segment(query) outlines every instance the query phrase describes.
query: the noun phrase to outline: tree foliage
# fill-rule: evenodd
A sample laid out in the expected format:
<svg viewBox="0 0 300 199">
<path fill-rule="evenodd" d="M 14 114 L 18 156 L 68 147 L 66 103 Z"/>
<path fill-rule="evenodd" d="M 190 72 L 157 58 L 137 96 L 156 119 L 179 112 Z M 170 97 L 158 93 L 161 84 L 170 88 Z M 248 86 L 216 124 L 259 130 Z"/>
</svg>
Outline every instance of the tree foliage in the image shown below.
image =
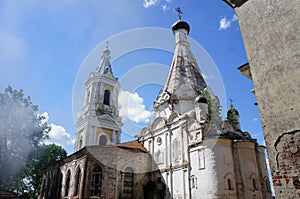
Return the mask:
<svg viewBox="0 0 300 199">
<path fill-rule="evenodd" d="M 220 106 L 217 100 L 212 97 L 210 92 L 206 90 L 203 90 L 201 93 L 202 96 L 206 98 L 208 105 L 208 120 L 213 123 L 217 123 L 220 122 Z"/>
<path fill-rule="evenodd" d="M 230 106 L 230 108 L 227 113 L 227 117 L 226 119 L 232 124 L 234 128 L 237 128 L 239 124 L 239 120 L 238 117 L 239 113 L 238 112 L 233 105 L 232 103 Z"/>
<path fill-rule="evenodd" d="M 47 123 L 43 122 L 44 117 L 37 114 L 38 107 L 32 104 L 30 96 L 25 97 L 23 91 L 24 90 L 15 90 L 8 86 L 5 90 L 5 92 L 0 94 L 0 166 L 0 191 L 13 189 L 11 187 L 15 188 L 12 181 L 15 183 L 19 183 L 21 172 L 25 165 L 29 153 L 32 151 L 37 149 L 42 140 L 46 139 L 50 128 Z"/>
<path fill-rule="evenodd" d="M 67 156 L 67 152 L 60 146 L 53 144 L 49 144 L 51 145 L 42 145 L 37 148 L 37 149 L 32 151 L 29 155 L 24 172 L 24 178 L 26 179 L 27 183 L 32 189 L 29 194 L 32 198 L 35 198 L 40 188 L 42 180 L 42 176 L 45 169 L 50 166 L 54 164 L 55 162 L 64 158 Z"/>
</svg>

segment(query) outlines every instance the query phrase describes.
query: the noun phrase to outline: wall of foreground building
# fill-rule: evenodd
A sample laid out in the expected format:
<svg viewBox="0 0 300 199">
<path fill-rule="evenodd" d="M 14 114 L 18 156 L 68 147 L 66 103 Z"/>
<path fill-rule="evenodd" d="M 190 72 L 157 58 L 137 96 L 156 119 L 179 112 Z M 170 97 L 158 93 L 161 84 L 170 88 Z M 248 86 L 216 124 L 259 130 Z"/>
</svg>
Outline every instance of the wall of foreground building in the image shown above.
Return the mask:
<svg viewBox="0 0 300 199">
<path fill-rule="evenodd" d="M 268 152 L 276 198 L 300 198 L 300 132 L 300 83 L 299 79 L 300 75 L 300 64 L 299 60 L 300 54 L 300 30 L 299 26 L 300 12 L 299 13 L 300 5 L 298 0 L 224 0 L 235 9 L 237 15 L 245 46 L 249 62 L 254 85 Z"/>
</svg>

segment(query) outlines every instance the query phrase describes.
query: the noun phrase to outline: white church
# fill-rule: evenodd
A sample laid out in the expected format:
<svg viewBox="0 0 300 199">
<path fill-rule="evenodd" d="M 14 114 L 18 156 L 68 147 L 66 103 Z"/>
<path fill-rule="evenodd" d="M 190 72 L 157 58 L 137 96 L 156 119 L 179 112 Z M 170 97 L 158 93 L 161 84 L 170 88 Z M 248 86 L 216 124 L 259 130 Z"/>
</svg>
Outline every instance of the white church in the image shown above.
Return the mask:
<svg viewBox="0 0 300 199">
<path fill-rule="evenodd" d="M 71 155 L 48 168 L 44 175 L 40 196 L 41 199 L 57 198 L 100 199 L 207 199 L 221 198 L 244 199 L 253 198 L 257 199 L 272 198 L 265 157 L 265 147 L 258 144 L 247 132 L 243 132 L 240 128 L 238 111 L 231 105 L 230 109 L 227 114 L 227 120 L 222 121 L 219 114 L 220 106 L 218 97 L 214 95 L 202 76 L 196 60 L 191 51 L 188 39 L 190 28 L 188 23 L 180 19 L 171 27 L 175 38 L 175 45 L 174 55 L 164 87 L 157 96 L 153 106 L 155 118 L 151 125 L 143 128 L 140 133 L 137 140 L 121 143 L 122 123 L 118 111 L 118 97 L 120 86 L 118 80 L 113 74 L 110 62 L 110 50 L 105 48 L 99 65 L 95 72 L 91 73 L 86 83 L 85 98 L 81 115 L 77 123 L 75 152 Z"/>
</svg>

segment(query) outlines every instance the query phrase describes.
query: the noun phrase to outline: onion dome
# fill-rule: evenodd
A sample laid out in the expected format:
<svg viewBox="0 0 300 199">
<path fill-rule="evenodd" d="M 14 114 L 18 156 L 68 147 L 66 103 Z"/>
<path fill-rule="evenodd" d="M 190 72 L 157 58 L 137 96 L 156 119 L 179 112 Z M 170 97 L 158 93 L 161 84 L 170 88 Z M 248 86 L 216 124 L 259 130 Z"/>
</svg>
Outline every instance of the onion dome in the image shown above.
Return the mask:
<svg viewBox="0 0 300 199">
<path fill-rule="evenodd" d="M 184 21 L 180 20 L 176 22 L 172 25 L 172 28 L 173 32 L 180 29 L 185 29 L 187 32 L 188 35 L 190 31 L 190 27 L 188 23 Z"/>
<path fill-rule="evenodd" d="M 229 114 L 238 115 L 239 117 L 239 112 L 237 111 L 238 110 L 233 107 L 232 107 L 228 110 L 227 115 Z"/>
</svg>

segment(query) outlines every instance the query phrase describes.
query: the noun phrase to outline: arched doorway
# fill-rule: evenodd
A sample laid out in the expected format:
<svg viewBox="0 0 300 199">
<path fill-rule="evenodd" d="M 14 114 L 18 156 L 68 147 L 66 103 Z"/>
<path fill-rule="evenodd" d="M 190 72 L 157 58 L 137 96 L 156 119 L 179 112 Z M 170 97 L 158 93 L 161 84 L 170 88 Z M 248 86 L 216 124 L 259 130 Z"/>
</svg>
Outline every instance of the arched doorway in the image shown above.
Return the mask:
<svg viewBox="0 0 300 199">
<path fill-rule="evenodd" d="M 163 178 L 159 177 L 157 182 L 153 182 L 153 181 L 148 182 L 146 186 L 144 188 L 144 199 L 164 199 L 165 197 L 166 187 L 164 183 L 163 184 L 162 179 Z"/>
<path fill-rule="evenodd" d="M 146 186 L 144 188 L 144 199 L 155 199 L 155 183 L 153 181 L 149 181 L 151 182 L 148 182 Z"/>
</svg>

